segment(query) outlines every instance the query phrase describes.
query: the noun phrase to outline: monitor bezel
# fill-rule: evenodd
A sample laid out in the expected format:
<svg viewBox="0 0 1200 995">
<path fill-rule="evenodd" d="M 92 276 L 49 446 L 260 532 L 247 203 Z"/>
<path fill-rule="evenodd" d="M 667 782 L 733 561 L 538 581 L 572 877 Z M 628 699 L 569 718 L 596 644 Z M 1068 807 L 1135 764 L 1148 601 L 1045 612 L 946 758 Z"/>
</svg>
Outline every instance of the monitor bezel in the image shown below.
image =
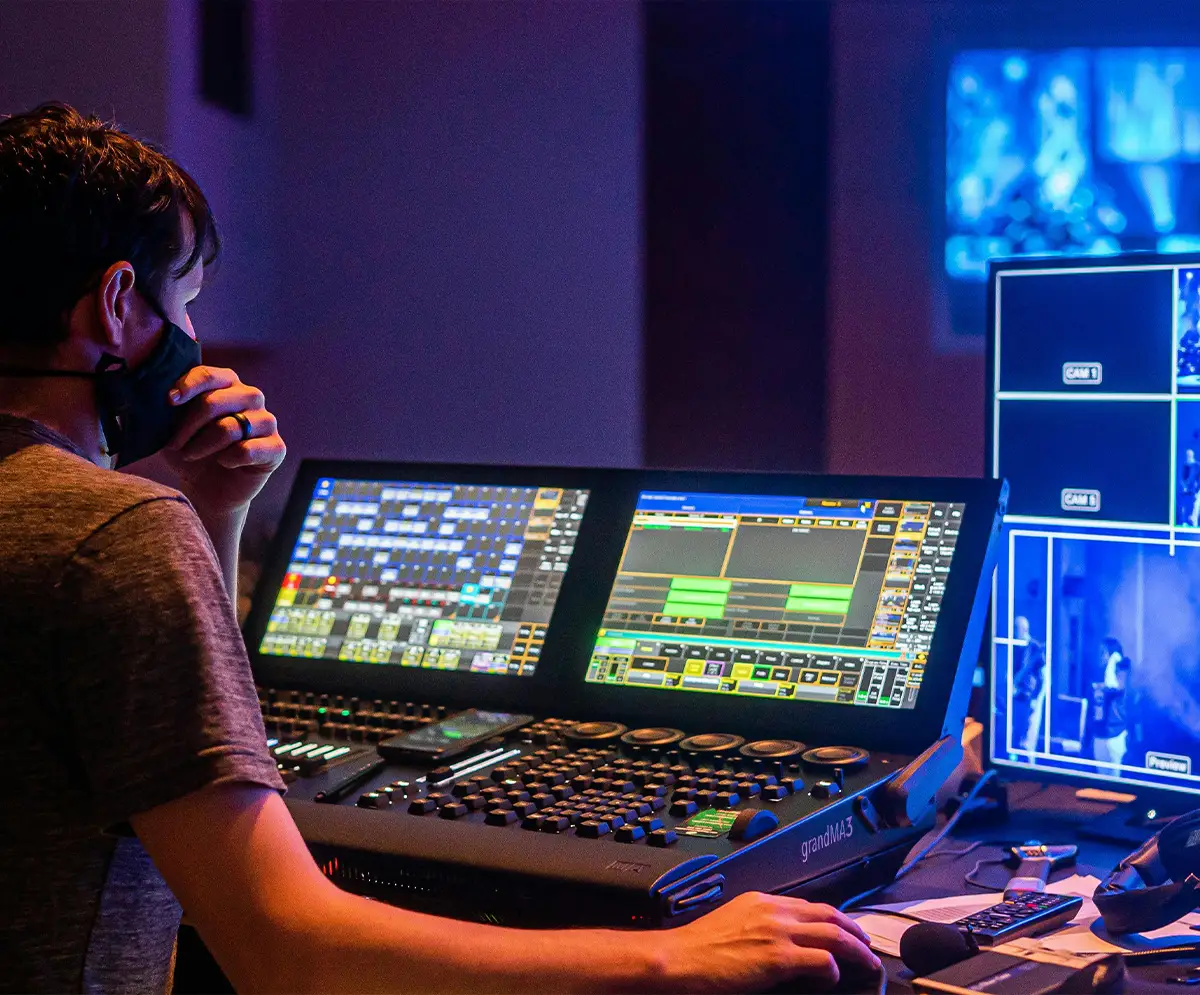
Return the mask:
<svg viewBox="0 0 1200 995">
<path fill-rule="evenodd" d="M 302 463 L 244 630 L 258 683 L 380 698 L 511 709 L 575 719 L 610 719 L 632 725 L 671 725 L 690 731 L 730 731 L 753 738 L 786 737 L 817 744 L 840 743 L 899 753 L 918 753 L 946 731 L 958 732 L 965 712 L 988 600 L 1005 488 L 1002 482 L 985 479 L 866 477 L 734 472 L 488 466 L 477 464 L 424 464 L 313 460 Z M 638 499 L 643 490 L 960 502 L 966 507 L 921 693 L 913 710 L 749 698 L 587 683 L 585 676 Z M 577 487 L 591 492 L 575 550 L 565 577 L 539 667 L 532 677 L 512 677 L 285 658 L 261 654 L 256 650 L 316 481 L 321 477 Z"/>
<path fill-rule="evenodd" d="M 1030 256 L 990 260 L 987 285 L 987 324 L 985 358 L 985 474 L 991 478 L 995 472 L 995 453 L 994 440 L 998 349 L 997 334 L 998 282 L 1005 272 L 1036 270 L 1086 270 L 1155 267 L 1182 269 L 1200 267 L 1200 252 L 1166 253 L 1151 251 L 1134 251 L 1115 255 L 1081 257 L 1061 256 Z M 993 576 L 985 640 L 984 690 L 986 706 L 982 717 L 984 744 L 982 751 L 983 766 L 1003 775 L 1046 783 L 1073 785 L 1136 797 L 1138 803 L 1171 811 L 1178 809 L 1185 799 L 1200 795 L 1200 788 L 1194 789 L 1136 784 L 1081 772 L 1059 770 L 996 758 L 994 751 L 994 672 L 997 665 L 995 634 L 996 581 Z"/>
</svg>

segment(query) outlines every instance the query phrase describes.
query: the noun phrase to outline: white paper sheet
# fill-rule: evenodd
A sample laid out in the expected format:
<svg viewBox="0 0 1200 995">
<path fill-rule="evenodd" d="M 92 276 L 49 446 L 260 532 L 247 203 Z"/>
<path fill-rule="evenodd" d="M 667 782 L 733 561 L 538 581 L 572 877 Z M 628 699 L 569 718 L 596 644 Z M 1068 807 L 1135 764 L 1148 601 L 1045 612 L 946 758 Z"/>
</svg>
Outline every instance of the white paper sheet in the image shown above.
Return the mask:
<svg viewBox="0 0 1200 995">
<path fill-rule="evenodd" d="M 1074 875 L 1047 886 L 1047 891 L 1055 894 L 1079 896 L 1084 899 L 1083 905 L 1073 921 L 1049 935 L 1023 941 L 1027 944 L 1034 943 L 1042 949 L 1076 953 L 1099 953 L 1143 949 L 1186 941 L 1200 941 L 1200 933 L 1190 927 L 1200 926 L 1200 913 L 1193 913 L 1163 929 L 1117 938 L 1108 936 L 1099 920 L 1099 914 L 1091 898 L 1100 880 L 1093 876 Z M 871 908 L 902 912 L 926 921 L 950 922 L 1003 901 L 1002 893 L 977 893 L 930 900 L 891 903 Z M 872 939 L 872 949 L 881 954 L 898 957 L 900 937 L 914 923 L 910 920 L 878 911 L 851 914 Z"/>
</svg>

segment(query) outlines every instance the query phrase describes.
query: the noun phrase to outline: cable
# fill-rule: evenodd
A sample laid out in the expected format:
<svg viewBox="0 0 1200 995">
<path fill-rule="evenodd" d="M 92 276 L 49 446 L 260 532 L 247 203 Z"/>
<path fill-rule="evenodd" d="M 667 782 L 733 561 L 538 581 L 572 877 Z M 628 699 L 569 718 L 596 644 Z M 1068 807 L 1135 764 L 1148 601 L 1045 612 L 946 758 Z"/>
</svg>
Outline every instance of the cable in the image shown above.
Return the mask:
<svg viewBox="0 0 1200 995">
<path fill-rule="evenodd" d="M 882 906 L 860 906 L 853 911 L 858 912 L 873 912 L 888 916 L 902 918 L 917 923 L 931 921 L 906 912 Z"/>
<path fill-rule="evenodd" d="M 986 865 L 1000 865 L 1006 863 L 1004 858 L 996 859 L 980 859 L 971 870 L 964 875 L 964 881 L 968 884 L 990 891 L 1004 890 L 1002 885 L 999 889 L 992 885 L 986 884 L 976 879 L 976 875 L 981 868 Z"/>
<path fill-rule="evenodd" d="M 981 790 L 995 775 L 995 770 L 988 770 L 975 783 L 943 826 L 933 836 L 929 843 L 899 869 L 892 880 L 864 891 L 846 900 L 838 906 L 840 911 L 846 911 L 858 902 L 889 887 L 916 867 L 946 837 L 969 807 Z"/>
<path fill-rule="evenodd" d="M 951 849 L 938 850 L 927 855 L 926 859 L 945 856 L 960 857 L 968 854 L 986 844 L 982 841 L 977 841 L 957 850 Z"/>
</svg>

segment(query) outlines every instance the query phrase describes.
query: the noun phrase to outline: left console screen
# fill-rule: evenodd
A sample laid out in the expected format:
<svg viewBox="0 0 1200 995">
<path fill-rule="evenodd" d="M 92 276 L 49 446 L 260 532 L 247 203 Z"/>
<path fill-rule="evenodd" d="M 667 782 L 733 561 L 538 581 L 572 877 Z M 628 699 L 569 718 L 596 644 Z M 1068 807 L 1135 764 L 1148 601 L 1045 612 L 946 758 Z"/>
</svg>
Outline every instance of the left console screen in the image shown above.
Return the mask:
<svg viewBox="0 0 1200 995">
<path fill-rule="evenodd" d="M 404 482 L 322 478 L 317 481 L 259 648 L 262 654 L 475 673 L 529 676 L 535 671 L 589 497 L 587 490 L 426 482 Z"/>
</svg>

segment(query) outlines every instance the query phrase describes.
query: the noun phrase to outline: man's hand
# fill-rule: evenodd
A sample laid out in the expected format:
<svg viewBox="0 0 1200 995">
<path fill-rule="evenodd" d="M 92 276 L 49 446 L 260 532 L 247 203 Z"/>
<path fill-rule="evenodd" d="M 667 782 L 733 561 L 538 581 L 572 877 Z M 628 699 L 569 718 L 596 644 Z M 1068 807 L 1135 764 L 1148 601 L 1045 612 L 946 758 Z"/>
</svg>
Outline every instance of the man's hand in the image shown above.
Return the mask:
<svg viewBox="0 0 1200 995">
<path fill-rule="evenodd" d="M 819 991 L 837 983 L 843 970 L 857 976 L 881 972 L 881 961 L 870 951 L 866 934 L 847 915 L 828 906 L 785 897 L 746 892 L 691 924 L 648 935 L 666 949 L 665 978 L 668 987 L 693 992 L 751 992 L 790 980 L 797 990 Z"/>
<path fill-rule="evenodd" d="M 203 516 L 221 517 L 243 512 L 284 458 L 286 451 L 275 417 L 265 408 L 265 397 L 259 389 L 242 383 L 233 370 L 199 365 L 183 376 L 171 391 L 170 403 L 186 408 L 182 424 L 163 454 L 179 475 L 181 488 Z M 242 419 L 249 423 L 249 434 L 244 438 Z"/>
</svg>

